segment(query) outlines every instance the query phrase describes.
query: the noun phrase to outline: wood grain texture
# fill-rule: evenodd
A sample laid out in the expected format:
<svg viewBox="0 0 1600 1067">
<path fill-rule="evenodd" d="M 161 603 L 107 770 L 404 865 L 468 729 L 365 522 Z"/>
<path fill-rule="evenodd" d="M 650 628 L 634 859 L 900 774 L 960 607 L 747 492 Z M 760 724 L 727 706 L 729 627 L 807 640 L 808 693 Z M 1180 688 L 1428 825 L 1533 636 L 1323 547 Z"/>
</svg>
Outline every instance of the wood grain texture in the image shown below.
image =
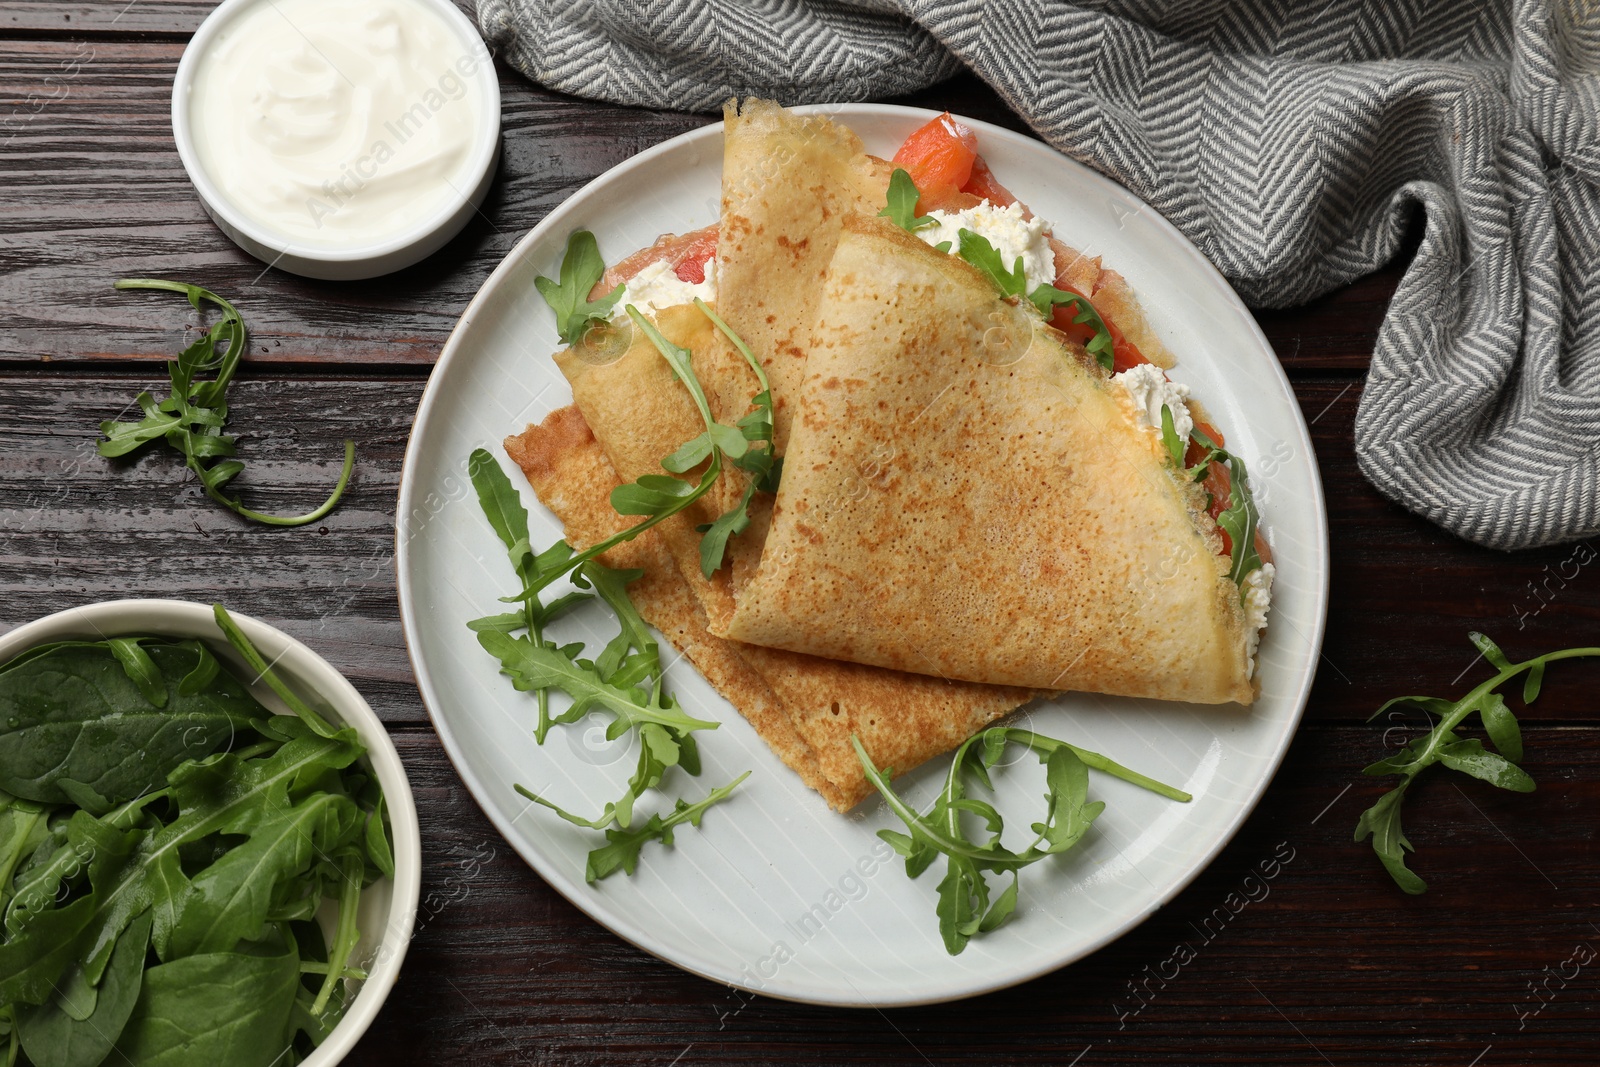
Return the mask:
<svg viewBox="0 0 1600 1067">
<path fill-rule="evenodd" d="M 0 6 L 0 35 L 100 36 L 109 35 L 163 35 L 184 38 L 191 34 L 217 5 L 209 0 L 100 0 L 94 3 L 75 0 L 5 0 Z M 455 0 L 458 7 L 475 20 L 476 5 L 469 0 Z"/>
</svg>

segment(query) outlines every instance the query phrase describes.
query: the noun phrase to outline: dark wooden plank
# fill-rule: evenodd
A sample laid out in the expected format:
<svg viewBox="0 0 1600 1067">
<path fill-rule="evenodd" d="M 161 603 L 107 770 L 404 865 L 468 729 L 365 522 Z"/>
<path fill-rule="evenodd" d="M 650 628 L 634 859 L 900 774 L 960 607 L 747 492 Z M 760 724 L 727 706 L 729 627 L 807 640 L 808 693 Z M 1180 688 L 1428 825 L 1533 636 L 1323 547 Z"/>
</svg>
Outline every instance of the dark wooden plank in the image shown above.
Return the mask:
<svg viewBox="0 0 1600 1067">
<path fill-rule="evenodd" d="M 1573 1064 L 1600 1041 L 1600 999 L 1593 995 L 1596 962 L 1551 979 L 1581 942 L 1600 952 L 1589 816 L 1600 802 L 1600 730 L 1561 730 L 1562 747 L 1529 758 L 1542 789 L 1530 795 L 1499 794 L 1478 782 L 1425 781 L 1407 805 L 1419 868 L 1432 883 L 1428 896 L 1410 899 L 1390 885 L 1366 846 L 1350 840 L 1355 817 L 1381 787 L 1355 775 L 1377 741 L 1377 726 L 1304 729 L 1262 804 L 1223 854 L 1170 905 L 1112 946 L 1030 985 L 956 1006 L 877 1011 L 825 1009 L 755 998 L 680 972 L 608 934 L 531 873 L 476 810 L 430 732 L 405 728 L 395 734 L 419 800 L 426 860 L 421 928 L 385 1010 L 348 1063 L 453 1062 L 512 1064 L 998 1063 L 1080 1065 L 1215 1063 L 1465 1065 L 1491 1047 L 1481 1064 Z M 930 887 L 895 876 L 894 891 L 931 903 Z M 1542 1011 L 1528 986 L 1549 981 Z"/>
<path fill-rule="evenodd" d="M 405 443 L 424 382 L 420 377 L 296 378 L 245 376 L 231 392 L 248 471 L 237 483 L 260 510 L 303 511 L 320 501 L 335 477 L 342 438 L 358 442 L 357 476 L 343 505 L 317 527 L 274 531 L 250 525 L 205 500 L 173 452 L 149 452 L 129 461 L 103 461 L 92 451 L 98 422 L 121 415 L 140 388 L 158 388 L 158 379 L 137 374 L 92 377 L 59 372 L 0 376 L 0 626 L 10 627 L 66 606 L 123 596 L 217 599 L 279 623 L 345 669 L 386 717 L 402 721 L 424 717 L 410 675 L 395 604 L 391 525 Z M 1389 697 L 1416 692 L 1443 695 L 1464 689 L 1487 673 L 1465 638 L 1468 630 L 1488 631 L 1519 657 L 1569 645 L 1600 629 L 1596 551 L 1572 546 L 1509 556 L 1461 543 L 1381 497 L 1355 470 L 1351 429 L 1361 391 L 1359 382 L 1334 378 L 1299 382 L 1301 403 L 1313 430 L 1330 506 L 1333 580 L 1328 635 L 1309 716 L 1318 721 L 1361 721 Z M 1530 720 L 1600 721 L 1587 694 L 1599 669 L 1579 664 L 1551 670 L 1544 699 L 1530 712 Z M 1268 642 L 1299 640 L 1281 628 L 1269 631 Z M 1264 476 L 1270 530 L 1270 480 Z"/>
<path fill-rule="evenodd" d="M 250 359 L 264 363 L 425 364 L 433 361 L 461 311 L 517 239 L 583 184 L 645 148 L 714 118 L 606 106 L 567 98 L 532 87 L 516 73 L 502 71 L 504 150 L 502 171 L 479 218 L 434 258 L 400 274 L 363 283 L 321 284 L 268 269 L 232 245 L 205 216 L 175 154 L 168 115 L 171 80 L 182 42 L 110 40 L 10 42 L 0 56 L 0 115 L 10 114 L 6 200 L 0 207 L 0 361 L 161 358 L 186 320 L 183 305 L 112 292 L 110 283 L 121 275 L 176 276 L 199 281 L 237 300 L 256 333 Z M 1298 370 L 1363 367 L 1394 280 L 1386 273 L 1321 300 L 1308 313 L 1264 315 L 1269 337 L 1289 365 Z M 1019 128 L 1023 124 L 977 79 L 969 75 L 905 100 Z"/>
<path fill-rule="evenodd" d="M 604 108 L 523 88 L 506 74 L 502 171 L 480 215 L 443 251 L 413 269 L 370 282 L 331 284 L 300 279 L 265 267 L 232 245 L 204 214 L 175 154 L 167 109 L 179 42 L 10 42 L 0 56 L 0 115 L 36 93 L 44 106 L 9 132 L 7 195 L 0 214 L 0 360 L 164 358 L 186 320 L 182 301 L 155 303 L 109 289 L 120 276 L 182 276 L 237 299 L 256 335 L 250 358 L 263 362 L 431 364 L 467 302 L 519 237 L 582 184 L 648 146 L 711 120 L 707 117 Z M 47 81 L 85 48 L 76 76 L 62 84 Z"/>
<path fill-rule="evenodd" d="M 0 630 L 72 605 L 125 597 L 166 597 L 226 604 L 273 622 L 312 646 L 352 679 L 382 717 L 393 719 L 423 718 L 398 626 L 393 569 L 393 513 L 401 460 L 422 381 L 236 381 L 229 395 L 247 469 L 238 481 L 252 507 L 271 512 L 302 513 L 321 502 L 337 478 L 344 436 L 358 442 L 357 471 L 342 505 L 317 525 L 279 531 L 248 523 L 206 500 L 174 451 L 149 451 L 131 460 L 106 461 L 93 451 L 98 421 L 121 416 L 139 389 L 159 387 L 153 378 L 0 378 Z"/>
<path fill-rule="evenodd" d="M 187 37 L 217 5 L 209 0 L 100 0 L 94 3 L 75 0 L 8 0 L 0 5 L 0 36 L 45 34 L 56 35 L 166 35 Z M 468 0 L 455 0 L 459 8 L 475 19 L 475 4 Z"/>
</svg>

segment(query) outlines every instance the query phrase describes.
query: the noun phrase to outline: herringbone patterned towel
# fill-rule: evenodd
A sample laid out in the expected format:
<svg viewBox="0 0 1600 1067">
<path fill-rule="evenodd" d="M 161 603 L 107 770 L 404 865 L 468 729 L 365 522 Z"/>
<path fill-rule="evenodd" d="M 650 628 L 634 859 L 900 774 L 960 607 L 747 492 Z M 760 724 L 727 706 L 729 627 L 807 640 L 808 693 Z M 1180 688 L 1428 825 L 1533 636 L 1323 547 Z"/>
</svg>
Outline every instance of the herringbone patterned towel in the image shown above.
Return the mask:
<svg viewBox="0 0 1600 1067">
<path fill-rule="evenodd" d="M 1600 532 L 1600 0 L 1098 0 L 493 0 L 480 0 L 484 31 L 526 75 L 558 90 L 627 104 L 709 111 L 730 95 L 763 94 L 788 103 L 864 99 L 908 92 L 949 76 L 965 64 L 991 83 L 1052 145 L 1123 183 L 1177 224 L 1256 306 L 1291 306 L 1353 280 L 1393 257 L 1408 226 L 1423 226 L 1421 247 L 1399 286 L 1379 337 L 1355 427 L 1360 468 L 1383 492 L 1466 539 L 1509 550 Z"/>
</svg>

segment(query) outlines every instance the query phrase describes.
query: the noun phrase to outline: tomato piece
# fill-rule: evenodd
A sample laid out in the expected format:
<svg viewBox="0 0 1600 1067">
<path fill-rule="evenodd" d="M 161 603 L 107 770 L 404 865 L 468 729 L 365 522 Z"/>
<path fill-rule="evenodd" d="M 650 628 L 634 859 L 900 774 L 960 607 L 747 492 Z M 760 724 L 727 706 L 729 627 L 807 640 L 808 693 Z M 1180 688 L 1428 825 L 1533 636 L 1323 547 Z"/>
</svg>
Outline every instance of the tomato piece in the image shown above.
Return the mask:
<svg viewBox="0 0 1600 1067">
<path fill-rule="evenodd" d="M 962 187 L 962 191 L 978 198 L 999 206 L 1006 207 L 1019 203 L 1016 197 L 997 181 L 993 173 L 981 156 L 977 156 L 974 160 L 969 178 Z M 1032 219 L 1032 214 L 1024 204 L 1022 210 L 1025 218 Z"/>
<path fill-rule="evenodd" d="M 1149 361 L 1135 345 L 1125 337 L 1112 319 L 1102 314 L 1102 318 L 1113 341 L 1113 372 L 1118 373 Z M 1090 324 L 1073 321 L 1079 310 L 1076 305 L 1062 303 L 1053 309 L 1051 324 L 1072 340 L 1081 345 L 1087 345 L 1096 333 Z M 1089 299 L 1063 276 L 1058 276 L 1054 284 L 1055 288 Z"/>
<path fill-rule="evenodd" d="M 947 111 L 912 133 L 894 154 L 893 163 L 907 171 L 923 197 L 919 206 L 926 212 L 962 190 L 970 178 L 977 158 L 976 135 L 972 130 L 957 123 Z"/>
</svg>

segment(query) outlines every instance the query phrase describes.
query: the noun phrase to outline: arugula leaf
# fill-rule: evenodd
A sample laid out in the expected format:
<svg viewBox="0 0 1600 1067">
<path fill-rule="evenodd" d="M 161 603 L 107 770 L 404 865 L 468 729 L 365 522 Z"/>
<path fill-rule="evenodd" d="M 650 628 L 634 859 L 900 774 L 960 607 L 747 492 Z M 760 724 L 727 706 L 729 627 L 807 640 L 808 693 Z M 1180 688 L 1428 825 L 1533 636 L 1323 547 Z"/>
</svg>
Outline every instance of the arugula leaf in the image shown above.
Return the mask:
<svg viewBox="0 0 1600 1067">
<path fill-rule="evenodd" d="M 571 345 L 581 340 L 590 323 L 607 321 L 613 308 L 623 293 L 624 286 L 618 285 L 598 301 L 589 301 L 588 295 L 605 274 L 605 264 L 599 253 L 595 236 L 587 230 L 577 230 L 569 236 L 560 271 L 560 282 L 541 276 L 536 277 L 534 285 L 556 316 L 558 333 L 563 343 Z"/>
<path fill-rule="evenodd" d="M 496 616 L 475 620 L 467 625 L 474 630 L 498 629 L 509 634 L 525 628 L 535 643 L 547 646 L 542 629 L 567 609 L 589 598 L 577 591 L 545 604 L 541 591 L 573 567 L 571 547 L 561 540 L 540 554 L 531 547 L 527 513 L 516 490 L 496 460 L 486 449 L 478 448 L 469 455 L 468 470 L 482 510 L 508 552 L 510 561 L 527 595 L 518 614 Z M 547 690 L 540 689 L 536 695 L 538 716 L 535 738 L 542 744 L 551 723 Z"/>
<path fill-rule="evenodd" d="M 1163 404 L 1161 408 L 1161 423 L 1160 430 L 1164 444 L 1177 467 L 1183 467 L 1185 453 L 1187 448 L 1186 443 L 1180 439 L 1176 432 L 1172 413 L 1169 405 Z"/>
<path fill-rule="evenodd" d="M 754 371 L 762 388 L 753 401 L 757 408 L 734 428 L 715 421 L 702 387 L 693 370 L 690 352 L 670 342 L 630 304 L 627 312 L 657 348 L 689 391 L 708 429 L 661 462 L 667 470 L 683 473 L 709 458 L 711 462 L 700 485 L 691 490 L 692 499 L 698 499 L 721 474 L 724 459 L 753 476 L 739 504 L 712 523 L 701 526 L 701 571 L 708 579 L 723 565 L 728 539 L 749 527 L 748 508 L 755 490 L 769 484 L 776 491 L 777 464 L 772 437 L 772 407 L 770 385 L 763 369 L 749 348 L 702 299 L 694 303 L 733 344 Z M 646 474 L 630 486 L 622 486 L 612 492 L 613 508 L 624 514 L 649 514 L 682 498 L 684 482 Z"/>
<path fill-rule="evenodd" d="M 492 631 L 478 633 L 479 645 L 501 662 L 501 669 L 521 691 L 550 687 L 561 689 L 574 699 L 574 704 L 555 721 L 575 722 L 593 708 L 602 708 L 616 717 L 607 731 L 607 739 L 616 739 L 629 729 L 651 723 L 685 733 L 702 729 L 716 729 L 718 722 L 690 718 L 658 690 L 613 685 L 601 678 L 591 662 L 572 659 L 557 649 L 536 646 L 525 637 L 518 638 Z"/>
<path fill-rule="evenodd" d="M 254 511 L 222 491 L 244 468 L 235 456 L 235 438 L 223 434 L 229 414 L 224 399 L 246 344 L 247 330 L 237 309 L 225 299 L 199 286 L 157 279 L 120 279 L 113 286 L 118 289 L 149 289 L 183 293 L 198 311 L 208 302 L 222 311 L 223 318 L 168 364 L 171 395 L 158 403 L 149 392 L 141 392 L 136 398 L 144 417 L 136 422 L 105 421 L 99 426 L 104 438 L 97 446 L 100 455 L 109 458 L 122 456 L 160 439 L 179 451 L 209 497 L 245 519 L 276 526 L 297 526 L 320 520 L 336 506 L 351 478 L 355 456 L 354 441 L 346 440 L 342 471 L 331 495 L 317 508 L 299 516 L 280 516 Z M 197 382 L 196 375 L 215 372 L 213 380 Z M 219 355 L 217 345 L 224 342 L 228 345 Z M 224 462 L 206 465 L 217 458 Z"/>
<path fill-rule="evenodd" d="M 906 169 L 896 167 L 892 173 L 887 191 L 886 206 L 878 213 L 878 217 L 886 217 L 897 226 L 911 233 L 937 224 L 937 220 L 925 216 L 916 216 L 916 208 L 921 194 Z"/>
<path fill-rule="evenodd" d="M 1060 289 L 1048 284 L 1041 284 L 1035 288 L 1029 296 L 1030 300 L 1043 316 L 1048 319 L 1056 305 L 1069 304 L 1078 309 L 1071 322 L 1090 326 L 1095 333 L 1084 347 L 1108 373 L 1114 369 L 1114 342 L 1106 323 L 1090 300 L 1075 292 Z M 1178 461 L 1181 466 L 1181 456 Z"/>
<path fill-rule="evenodd" d="M 1363 773 L 1370 775 L 1400 775 L 1402 780 L 1360 815 L 1354 832 L 1356 842 L 1371 837 L 1375 854 L 1399 887 L 1408 894 L 1424 893 L 1427 884 L 1406 866 L 1405 853 L 1414 849 L 1401 830 L 1401 807 L 1406 792 L 1417 776 L 1436 763 L 1510 791 L 1532 792 L 1536 783 L 1514 761 L 1522 759 L 1522 739 L 1518 722 L 1497 689 L 1523 672 L 1541 680 L 1547 663 L 1565 659 L 1600 656 L 1600 647 L 1578 647 L 1553 652 L 1515 664 L 1483 634 L 1472 633 L 1469 638 L 1497 670 L 1495 676 L 1481 683 L 1457 701 L 1418 696 L 1399 697 L 1387 702 L 1373 715 L 1373 719 L 1397 704 L 1410 705 L 1440 717 L 1432 729 L 1397 753 L 1365 767 Z M 1474 714 L 1478 714 L 1489 739 L 1499 752 L 1488 752 L 1479 738 L 1462 738 L 1454 731 Z M 1538 683 L 1531 682 L 1523 690 L 1525 704 L 1538 696 Z"/>
<path fill-rule="evenodd" d="M 169 936 L 168 951 L 177 957 L 229 950 L 239 941 L 258 941 L 265 932 L 275 887 L 307 871 L 320 856 L 337 851 L 357 837 L 362 826 L 358 810 L 350 798 L 331 793 L 318 793 L 304 802 L 290 806 L 250 829 L 246 840 L 235 846 L 193 878 L 181 918 Z"/>
<path fill-rule="evenodd" d="M 1217 516 L 1217 524 L 1228 533 L 1231 544 L 1230 555 L 1230 576 L 1244 594 L 1243 582 L 1248 575 L 1262 566 L 1263 562 L 1254 544 L 1259 521 L 1259 513 L 1249 486 L 1247 469 L 1243 459 L 1218 446 L 1207 434 L 1197 428 L 1190 435 L 1205 448 L 1205 455 L 1187 472 L 1195 480 L 1204 479 L 1212 462 L 1224 463 L 1230 472 L 1230 505 Z"/>
<path fill-rule="evenodd" d="M 1017 909 L 1019 870 L 1051 855 L 1063 853 L 1080 841 L 1104 807 L 1103 802 L 1087 802 L 1087 770 L 1092 766 L 1172 799 L 1188 802 L 1190 795 L 1125 768 L 1103 756 L 1026 730 L 996 726 L 969 737 L 956 751 L 939 796 L 926 814 L 914 811 L 889 784 L 892 769 L 878 770 L 857 737 L 850 738 L 866 777 L 910 831 L 909 835 L 883 829 L 878 835 L 905 859 L 907 876 L 916 878 L 942 854 L 946 861 L 946 874 L 937 887 L 936 911 L 941 936 L 948 954 L 960 954 L 973 936 L 999 928 Z M 990 788 L 988 772 L 1011 742 L 1033 749 L 1046 766 L 1045 818 L 1031 825 L 1037 839 L 1027 848 L 1017 853 L 1000 845 L 1004 824 L 1000 813 L 989 803 L 965 795 L 967 775 Z M 967 836 L 962 814 L 979 816 L 990 836 L 977 842 Z M 1011 874 L 1011 884 L 993 901 L 986 873 Z"/>
<path fill-rule="evenodd" d="M 1229 506 L 1217 516 L 1217 522 L 1229 535 L 1232 544 L 1230 576 L 1243 592 L 1243 583 L 1246 576 L 1263 565 L 1255 546 L 1255 537 L 1259 519 L 1259 514 L 1248 484 L 1248 475 L 1243 460 L 1230 454 L 1227 460 L 1231 475 L 1231 493 Z"/>
<path fill-rule="evenodd" d="M 629 875 L 634 873 L 644 846 L 654 840 L 669 848 L 673 843 L 673 829 L 686 822 L 698 828 L 707 810 L 728 797 L 750 774 L 746 771 L 730 783 L 712 790 L 707 796 L 692 804 L 680 799 L 676 801 L 673 811 L 665 817 L 655 813 L 637 829 L 611 829 L 606 831 L 607 844 L 590 852 L 586 864 L 585 878 L 588 883 L 593 883 L 620 870 Z"/>
<path fill-rule="evenodd" d="M 958 255 L 990 279 L 1005 297 L 1021 296 L 1025 294 L 1027 285 L 1022 256 L 1017 256 L 1010 271 L 1005 268 L 998 251 L 985 237 L 969 229 L 963 228 L 958 231 Z"/>
<path fill-rule="evenodd" d="M 770 382 L 760 362 L 747 345 L 709 305 L 697 297 L 695 305 L 723 334 L 741 355 L 757 377 L 761 389 L 752 399 L 752 410 L 738 421 L 740 434 L 753 446 L 740 455 L 729 454 L 735 465 L 751 477 L 738 503 L 712 523 L 698 528 L 703 535 L 700 552 L 702 573 L 708 578 L 721 567 L 729 540 L 750 526 L 749 508 L 756 492 L 776 493 L 781 478 L 782 460 L 777 456 L 774 438 L 775 419 Z"/>
</svg>

